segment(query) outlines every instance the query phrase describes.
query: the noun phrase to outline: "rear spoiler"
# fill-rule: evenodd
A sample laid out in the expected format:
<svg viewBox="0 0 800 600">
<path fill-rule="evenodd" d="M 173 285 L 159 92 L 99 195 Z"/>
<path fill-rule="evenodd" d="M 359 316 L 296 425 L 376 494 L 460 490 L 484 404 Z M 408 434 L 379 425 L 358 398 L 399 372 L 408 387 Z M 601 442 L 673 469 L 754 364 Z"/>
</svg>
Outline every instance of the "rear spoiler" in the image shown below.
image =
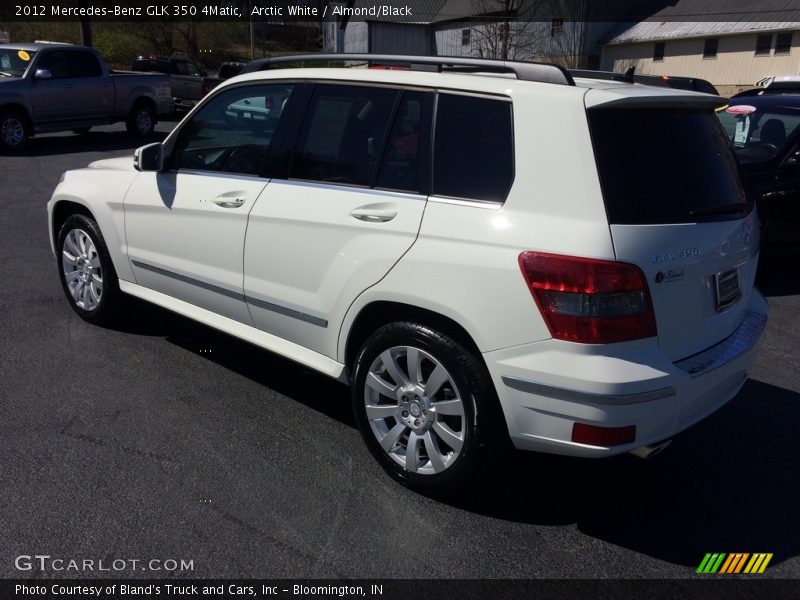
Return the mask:
<svg viewBox="0 0 800 600">
<path fill-rule="evenodd" d="M 693 92 L 677 94 L 638 95 L 625 96 L 602 90 L 591 90 L 586 96 L 586 106 L 588 110 L 646 108 L 690 108 L 714 110 L 728 104 L 729 98 Z"/>
</svg>

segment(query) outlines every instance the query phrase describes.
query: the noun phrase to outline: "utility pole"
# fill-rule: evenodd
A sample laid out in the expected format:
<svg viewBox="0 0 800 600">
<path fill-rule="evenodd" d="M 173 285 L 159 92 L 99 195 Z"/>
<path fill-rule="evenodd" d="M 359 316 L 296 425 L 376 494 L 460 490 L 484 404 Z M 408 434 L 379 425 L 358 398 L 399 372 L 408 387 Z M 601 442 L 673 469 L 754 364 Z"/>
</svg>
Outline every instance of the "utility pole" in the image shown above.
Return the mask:
<svg viewBox="0 0 800 600">
<path fill-rule="evenodd" d="M 249 23 L 250 45 L 250 59 L 255 61 L 255 33 L 253 17 L 252 15 L 253 11 L 253 0 L 249 0 L 248 7 L 249 5 Z"/>
<path fill-rule="evenodd" d="M 80 33 L 81 45 L 92 47 L 92 35 L 90 18 L 83 15 L 79 17 Z M 79 0 L 78 4 L 80 8 L 88 8 L 88 0 Z"/>
</svg>

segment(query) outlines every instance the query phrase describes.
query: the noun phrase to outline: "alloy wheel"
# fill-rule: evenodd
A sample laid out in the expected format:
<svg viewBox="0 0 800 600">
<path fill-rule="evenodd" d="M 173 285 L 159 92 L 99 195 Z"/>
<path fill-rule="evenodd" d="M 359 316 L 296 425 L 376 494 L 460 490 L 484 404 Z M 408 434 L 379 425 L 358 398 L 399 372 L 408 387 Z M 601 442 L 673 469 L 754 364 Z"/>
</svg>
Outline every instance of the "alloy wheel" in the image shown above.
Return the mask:
<svg viewBox="0 0 800 600">
<path fill-rule="evenodd" d="M 61 262 L 66 284 L 74 302 L 77 306 L 87 311 L 93 311 L 98 307 L 101 301 L 103 288 L 103 276 L 100 258 L 95 245 L 90 236 L 81 229 L 72 229 L 67 234 L 63 242 Z"/>
<path fill-rule="evenodd" d="M 384 351 L 373 361 L 366 378 L 364 392 L 366 415 L 372 432 L 383 450 L 397 463 L 407 471 L 423 475 L 431 475 L 443 472 L 455 463 L 464 445 L 467 427 L 463 400 L 451 375 L 437 359 L 427 352 L 411 346 L 394 346 Z"/>
</svg>

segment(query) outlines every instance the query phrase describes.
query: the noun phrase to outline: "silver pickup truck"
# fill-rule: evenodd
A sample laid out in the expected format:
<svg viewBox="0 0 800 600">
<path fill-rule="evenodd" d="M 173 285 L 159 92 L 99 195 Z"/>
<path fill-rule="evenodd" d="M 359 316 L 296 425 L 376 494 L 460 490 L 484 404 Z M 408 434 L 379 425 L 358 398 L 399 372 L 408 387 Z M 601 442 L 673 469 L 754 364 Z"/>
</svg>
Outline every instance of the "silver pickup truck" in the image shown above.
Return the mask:
<svg viewBox="0 0 800 600">
<path fill-rule="evenodd" d="M 159 115 L 169 114 L 173 109 L 168 77 L 163 75 L 110 71 L 95 49 L 67 44 L 30 44 L 0 44 L 0 150 L 13 151 L 22 148 L 31 136 L 38 133 L 71 130 L 80 133 L 87 132 L 92 126 L 125 121 L 128 131 L 135 135 L 144 136 L 152 132 Z"/>
</svg>

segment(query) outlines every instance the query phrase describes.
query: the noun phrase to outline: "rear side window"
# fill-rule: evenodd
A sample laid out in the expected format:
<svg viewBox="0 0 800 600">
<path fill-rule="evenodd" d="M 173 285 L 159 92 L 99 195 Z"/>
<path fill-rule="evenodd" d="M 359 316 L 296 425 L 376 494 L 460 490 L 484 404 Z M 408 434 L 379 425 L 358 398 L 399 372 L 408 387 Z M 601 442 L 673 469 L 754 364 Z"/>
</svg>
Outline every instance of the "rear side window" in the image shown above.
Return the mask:
<svg viewBox="0 0 800 600">
<path fill-rule="evenodd" d="M 376 186 L 380 188 L 417 193 L 427 193 L 427 165 L 429 161 L 431 108 L 430 94 L 406 91 L 403 96 L 384 150 Z"/>
<path fill-rule="evenodd" d="M 290 177 L 298 179 L 366 186 L 371 185 L 393 112 L 400 93 L 398 90 L 360 86 L 317 85 L 308 108 L 292 160 Z"/>
<path fill-rule="evenodd" d="M 434 195 L 502 203 L 506 198 L 514 177 L 512 106 L 509 101 L 452 94 L 440 94 L 438 99 L 434 146 L 433 191 Z"/>
<path fill-rule="evenodd" d="M 664 224 L 741 218 L 741 214 L 734 212 L 697 217 L 711 208 L 744 202 L 735 159 L 724 131 L 713 112 L 704 109 L 595 109 L 588 112 L 595 154 L 609 222 L 613 224 Z"/>
<path fill-rule="evenodd" d="M 100 77 L 102 73 L 101 67 L 96 57 L 91 52 L 68 52 L 67 59 L 69 74 L 70 78 L 83 78 Z"/>
</svg>

